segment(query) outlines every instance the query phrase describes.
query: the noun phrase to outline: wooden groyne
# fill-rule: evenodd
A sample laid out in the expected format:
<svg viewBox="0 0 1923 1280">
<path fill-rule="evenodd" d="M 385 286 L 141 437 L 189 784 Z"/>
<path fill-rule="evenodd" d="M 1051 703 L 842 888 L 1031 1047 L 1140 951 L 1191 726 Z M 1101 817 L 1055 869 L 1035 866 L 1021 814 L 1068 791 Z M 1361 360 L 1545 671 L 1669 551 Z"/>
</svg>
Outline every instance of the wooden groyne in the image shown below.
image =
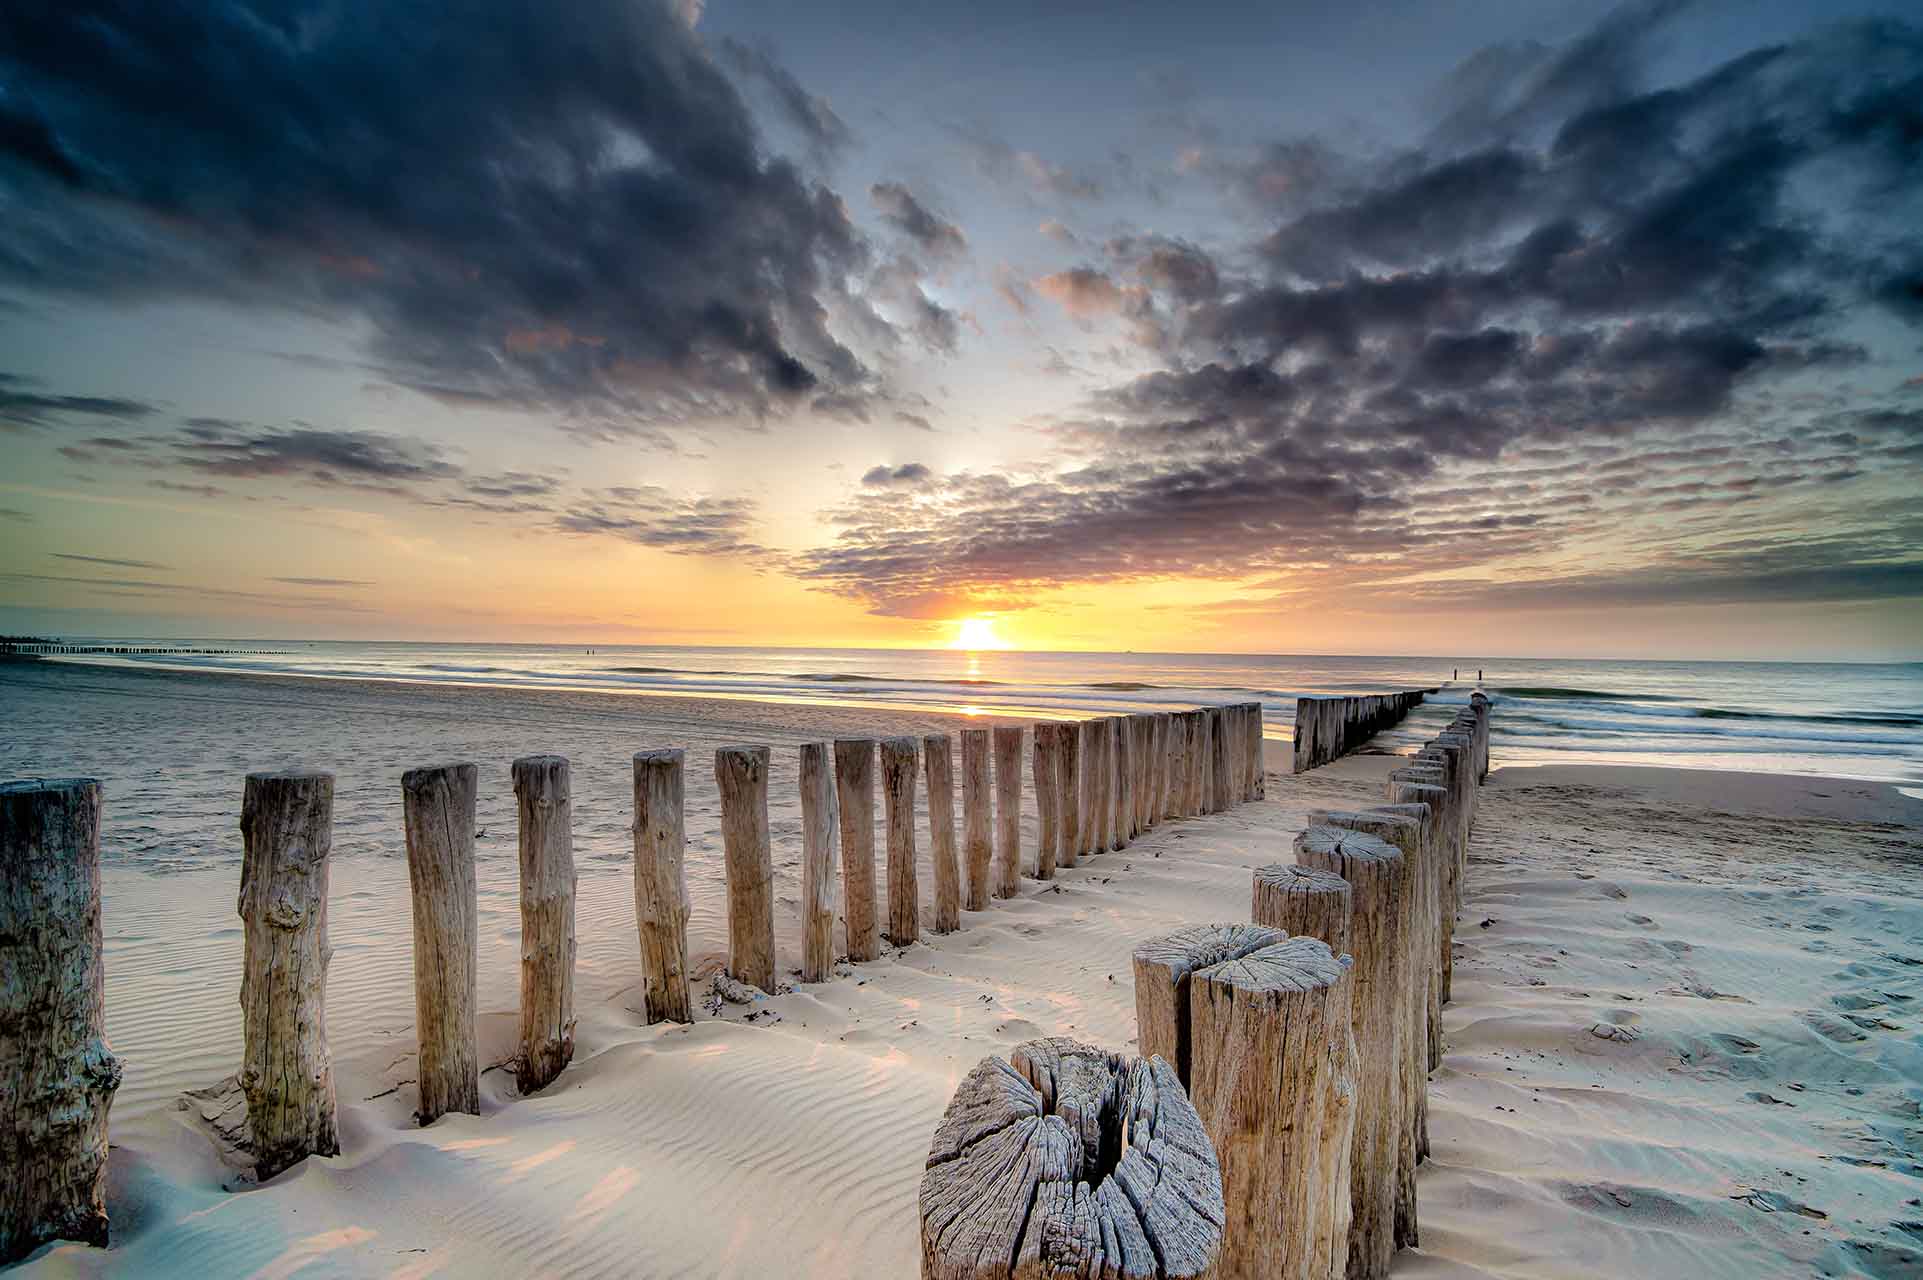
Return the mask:
<svg viewBox="0 0 1923 1280">
<path fill-rule="evenodd" d="M 1328 763 L 1356 749 L 1376 733 L 1397 724 L 1428 695 L 1439 691 L 1439 687 L 1367 695 L 1304 696 L 1297 699 L 1294 739 L 1293 773 L 1301 773 Z"/>
<path fill-rule="evenodd" d="M 81 656 L 85 655 L 156 656 L 283 656 L 291 652 L 283 650 L 222 648 L 200 648 L 168 646 L 84 645 L 37 639 L 0 641 L 0 656 Z"/>
<path fill-rule="evenodd" d="M 798 749 L 803 871 L 798 980 L 823 983 L 845 973 L 834 948 L 836 905 L 845 924 L 845 961 L 860 964 L 922 937 L 922 895 L 917 876 L 918 776 L 926 774 L 925 811 L 935 868 L 932 932 L 963 928 L 962 909 L 981 912 L 1095 853 L 1120 848 L 1172 815 L 1173 796 L 1186 795 L 1186 814 L 1212 813 L 1261 794 L 1260 704 L 960 730 L 962 841 L 956 841 L 954 758 L 949 734 L 804 743 Z M 54 1238 L 105 1242 L 106 1116 L 120 1068 L 104 1045 L 98 855 L 100 788 L 92 779 L 0 787 L 0 1031 L 0 1110 L 19 1115 L 57 1094 L 65 1118 L 57 1127 L 1 1133 L 0 1262 Z M 262 1180 L 342 1145 L 325 1013 L 334 775 L 320 770 L 249 774 L 241 813 L 244 1055 L 234 1081 L 247 1101 L 246 1150 Z M 407 769 L 399 779 L 412 902 L 419 1122 L 480 1110 L 477 1011 L 476 764 L 459 762 Z M 521 1093 L 539 1092 L 564 1075 L 574 1055 L 576 953 L 572 773 L 567 757 L 535 754 L 512 762 L 518 826 L 521 926 L 519 1037 L 511 1068 Z M 639 751 L 633 758 L 633 868 L 642 1022 L 693 1020 L 687 945 L 684 752 L 673 748 Z M 715 989 L 729 1001 L 780 993 L 769 816 L 769 747 L 729 745 L 714 752 L 728 916 L 728 961 Z M 55 1005 L 72 1016 L 41 1039 L 14 1034 L 15 1011 Z M 886 898 L 877 894 L 877 790 L 886 819 Z M 1021 812 L 1034 803 L 1040 848 L 1025 848 Z M 1161 1077 L 1128 1075 L 1152 1106 Z M 65 938 L 66 951 L 42 954 L 49 937 Z M 1196 727 L 1191 737 L 1169 731 L 1178 721 Z"/>
<path fill-rule="evenodd" d="M 1478 691 L 1448 726 L 1387 781 L 1387 804 L 1356 811 L 1316 811 L 1295 844 L 1296 861 L 1254 871 L 1250 922 L 1198 925 L 1142 943 L 1133 954 L 1140 1051 L 1172 1062 L 1221 1160 L 1225 1209 L 1221 1280 L 1278 1276 L 1333 1280 L 1375 1280 L 1387 1276 L 1395 1251 L 1419 1244 L 1415 1168 L 1427 1155 L 1427 1080 L 1440 1058 L 1439 1004 L 1446 1003 L 1447 940 L 1457 915 L 1478 786 L 1488 773 L 1489 701 Z"/>
</svg>

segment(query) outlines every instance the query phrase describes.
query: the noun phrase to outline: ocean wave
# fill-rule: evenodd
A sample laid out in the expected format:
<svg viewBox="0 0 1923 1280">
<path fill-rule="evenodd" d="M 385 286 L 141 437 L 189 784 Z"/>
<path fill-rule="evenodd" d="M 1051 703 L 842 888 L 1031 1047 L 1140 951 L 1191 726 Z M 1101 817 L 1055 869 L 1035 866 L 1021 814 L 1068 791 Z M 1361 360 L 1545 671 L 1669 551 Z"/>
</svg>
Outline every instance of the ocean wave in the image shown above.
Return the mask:
<svg viewBox="0 0 1923 1280">
<path fill-rule="evenodd" d="M 1670 702 L 1680 700 L 1671 696 L 1648 694 L 1637 694 L 1547 686 L 1518 686 L 1514 687 L 1495 687 L 1494 692 L 1516 698 L 1547 699 L 1576 699 L 1606 701 L 1644 702 Z"/>
<path fill-rule="evenodd" d="M 1128 692 L 1152 690 L 1158 687 L 1152 684 L 1133 681 L 1111 681 L 1085 684 L 1079 687 L 1091 689 L 1109 691 Z"/>
<path fill-rule="evenodd" d="M 1696 717 L 1715 719 L 1803 722 L 1819 724 L 1872 726 L 1881 727 L 1923 727 L 1923 717 L 1913 716 L 1845 713 L 1829 714 L 1811 714 L 1756 712 L 1717 708 L 1697 708 L 1693 713 Z"/>
</svg>

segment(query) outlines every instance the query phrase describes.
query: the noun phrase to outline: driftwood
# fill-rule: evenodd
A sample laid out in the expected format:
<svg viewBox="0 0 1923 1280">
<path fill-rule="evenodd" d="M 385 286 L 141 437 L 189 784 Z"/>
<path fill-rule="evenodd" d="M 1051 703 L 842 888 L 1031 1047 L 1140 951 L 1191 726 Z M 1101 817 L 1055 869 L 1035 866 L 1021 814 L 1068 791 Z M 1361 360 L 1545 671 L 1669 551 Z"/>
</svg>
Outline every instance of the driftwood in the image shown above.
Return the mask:
<svg viewBox="0 0 1923 1280">
<path fill-rule="evenodd" d="M 962 896 L 954 816 L 954 774 L 951 744 L 947 733 L 926 735 L 921 742 L 927 788 L 928 810 L 935 889 L 935 911 L 933 931 L 938 934 L 953 932 L 959 928 Z"/>
<path fill-rule="evenodd" d="M 1059 726 L 1050 722 L 1037 722 L 1033 732 L 1032 765 L 1038 816 L 1038 844 L 1035 865 L 1035 878 L 1046 881 L 1054 878 L 1060 835 L 1060 801 Z"/>
<path fill-rule="evenodd" d="M 476 1040 L 478 916 L 474 844 L 478 770 L 471 762 L 409 770 L 402 775 L 403 817 L 411 894 L 417 1042 L 418 1121 L 425 1126 L 449 1111 L 479 1115 L 479 1048 Z"/>
<path fill-rule="evenodd" d="M 1259 867 L 1254 871 L 1251 919 L 1260 924 L 1280 930 L 1292 936 L 1306 936 L 1321 939 L 1338 955 L 1348 954 L 1352 891 L 1346 880 L 1328 872 L 1291 864 L 1279 864 Z"/>
<path fill-rule="evenodd" d="M 1085 820 L 1082 805 L 1082 732 L 1079 722 L 1060 722 L 1058 737 L 1060 760 L 1060 836 L 1057 861 L 1058 867 L 1075 867 L 1083 848 L 1082 824 Z"/>
<path fill-rule="evenodd" d="M 121 1079 L 121 1064 L 105 1043 L 99 857 L 101 787 L 91 778 L 8 783 L 0 787 L 0 1118 L 0 1267 L 25 1256 L 50 1240 L 65 1239 L 106 1246 L 109 1222 L 104 1200 L 110 1106 Z"/>
<path fill-rule="evenodd" d="M 918 761 L 916 740 L 910 736 L 885 739 L 880 744 L 887 854 L 887 876 L 889 911 L 888 940 L 899 948 L 910 945 L 920 938 L 919 893 L 915 831 L 915 796 Z"/>
<path fill-rule="evenodd" d="M 1415 1060 L 1410 1023 L 1414 989 L 1410 975 L 1411 868 L 1400 849 L 1368 833 L 1318 824 L 1297 836 L 1295 850 L 1299 864 L 1341 876 L 1352 886 L 1352 910 L 1348 949 L 1353 958 L 1352 1024 L 1359 1054 L 1356 1120 L 1351 1175 L 1350 1276 L 1357 1280 L 1382 1280 L 1397 1246 L 1398 1220 L 1414 1231 L 1415 1110 L 1407 1098 L 1409 1065 Z"/>
<path fill-rule="evenodd" d="M 772 863 L 767 806 L 770 749 L 762 746 L 735 746 L 716 749 L 715 775 L 720 798 L 728 910 L 729 953 L 728 972 L 734 978 L 773 995 L 777 990 L 773 927 Z"/>
<path fill-rule="evenodd" d="M 516 1067 L 518 1088 L 523 1095 L 535 1092 L 555 1079 L 570 1061 L 574 1047 L 573 972 L 576 953 L 575 903 L 576 877 L 572 854 L 570 765 L 563 756 L 543 755 L 518 758 L 511 767 L 519 815 L 520 902 L 522 919 L 520 1048 Z"/>
<path fill-rule="evenodd" d="M 986 1058 L 964 1078 L 933 1137 L 920 1190 L 923 1280 L 1005 1280 L 1050 1276 L 1137 1280 L 1212 1277 L 1223 1245 L 1221 1173 L 1207 1136 L 1168 1063 L 1159 1059 L 1126 1058 L 1062 1038 L 1018 1046 L 1008 1061 Z"/>
<path fill-rule="evenodd" d="M 876 745 L 873 739 L 837 739 L 834 746 L 843 889 L 843 915 L 849 960 L 857 962 L 874 960 L 880 953 L 880 931 L 876 900 L 875 863 L 875 771 Z"/>
<path fill-rule="evenodd" d="M 974 911 L 986 910 L 990 901 L 993 828 L 990 731 L 983 728 L 960 730 L 962 770 L 963 822 L 963 861 L 966 878 L 965 907 Z"/>
<path fill-rule="evenodd" d="M 996 840 L 992 894 L 998 898 L 1013 898 L 1019 893 L 1021 868 L 1021 819 L 1023 730 L 1020 725 L 997 726 L 993 729 L 994 781 L 996 796 Z"/>
<path fill-rule="evenodd" d="M 832 748 L 828 742 L 810 742 L 799 747 L 799 776 L 803 837 L 802 959 L 799 978 L 806 983 L 826 982 L 832 975 L 835 955 L 833 939 L 837 811 L 835 793 Z"/>
<path fill-rule="evenodd" d="M 1352 981 L 1348 966 L 1316 938 L 1294 938 L 1203 970 L 1192 978 L 1191 1017 L 1195 1054 L 1189 1091 L 1224 1171 L 1225 1238 L 1221 1277 L 1311 1277 L 1315 1280 L 1342 1280 L 1348 1264 L 1352 1131 L 1360 1106 L 1356 1085 L 1357 1055 L 1351 1032 Z"/>
<path fill-rule="evenodd" d="M 325 1027 L 325 977 L 332 953 L 327 931 L 329 866 L 334 777 L 324 772 L 292 771 L 247 775 L 242 811 L 243 857 L 239 906 L 245 937 L 242 985 L 244 1056 L 238 1082 L 247 1100 L 248 1126 L 258 1176 L 264 1181 L 309 1156 L 339 1153 L 335 1088 Z"/>
<path fill-rule="evenodd" d="M 1190 983 L 1195 972 L 1280 942 L 1288 937 L 1282 931 L 1257 925 L 1211 924 L 1191 926 L 1137 945 L 1132 956 L 1138 1031 L 1138 1050 L 1145 1056 L 1160 1056 L 1175 1066 L 1177 1077 L 1187 1086 L 1191 1070 L 1190 1009 Z"/>
</svg>

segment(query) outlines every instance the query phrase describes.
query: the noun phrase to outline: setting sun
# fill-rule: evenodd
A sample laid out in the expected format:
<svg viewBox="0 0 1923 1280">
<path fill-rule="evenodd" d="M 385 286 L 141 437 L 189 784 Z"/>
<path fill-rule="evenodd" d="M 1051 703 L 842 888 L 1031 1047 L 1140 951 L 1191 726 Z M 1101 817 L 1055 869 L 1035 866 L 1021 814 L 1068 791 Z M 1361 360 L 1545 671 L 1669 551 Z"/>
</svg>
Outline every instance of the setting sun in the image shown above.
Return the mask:
<svg viewBox="0 0 1923 1280">
<path fill-rule="evenodd" d="M 951 644 L 952 648 L 971 651 L 976 650 L 1005 649 L 1010 646 L 995 633 L 993 620 L 985 617 L 973 617 L 959 620 L 956 638 Z"/>
</svg>

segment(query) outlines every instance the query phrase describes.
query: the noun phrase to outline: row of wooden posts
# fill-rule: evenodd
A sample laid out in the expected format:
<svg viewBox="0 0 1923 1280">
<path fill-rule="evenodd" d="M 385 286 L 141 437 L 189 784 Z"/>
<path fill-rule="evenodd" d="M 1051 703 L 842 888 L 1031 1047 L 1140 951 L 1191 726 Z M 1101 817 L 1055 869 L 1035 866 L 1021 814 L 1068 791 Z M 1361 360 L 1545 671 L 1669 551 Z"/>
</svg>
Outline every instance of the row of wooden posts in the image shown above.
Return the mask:
<svg viewBox="0 0 1923 1280">
<path fill-rule="evenodd" d="M 1025 731 L 1019 724 L 961 730 L 961 842 L 954 831 L 955 782 L 949 735 L 804 743 L 799 750 L 804 863 L 800 979 L 817 983 L 833 976 L 836 866 L 849 961 L 864 961 L 921 937 L 915 789 L 922 774 L 935 880 L 933 932 L 959 929 L 962 913 L 1017 894 L 1023 873 L 1045 880 L 1089 853 L 1117 849 L 1161 821 L 1217 811 L 1264 794 L 1261 705 L 1245 704 L 1036 724 L 1027 738 L 1040 827 L 1031 870 L 1020 845 Z M 98 849 L 102 790 L 92 779 L 7 783 L 0 794 L 0 1113 L 21 1118 L 0 1135 L 0 1264 L 55 1238 L 105 1243 L 106 1120 L 121 1068 L 104 1039 Z M 236 1080 L 246 1097 L 249 1149 L 261 1179 L 341 1146 L 325 1014 L 334 775 L 299 770 L 247 775 L 242 806 L 243 1060 Z M 477 1010 L 476 765 L 459 763 L 408 770 L 401 779 L 413 922 L 420 1122 L 479 1109 Z M 569 761 L 544 754 L 515 760 L 522 922 L 517 1083 L 523 1094 L 545 1087 L 569 1064 L 574 1046 L 575 883 Z M 646 1022 L 692 1021 L 684 860 L 684 751 L 643 751 L 633 757 L 634 883 Z M 728 971 L 737 982 L 777 992 L 768 804 L 769 748 L 733 745 L 715 751 L 728 905 Z M 886 829 L 886 932 L 875 890 L 876 758 Z"/>
<path fill-rule="evenodd" d="M 1450 1000 L 1450 954 L 1480 782 L 1488 769 L 1489 704 L 1478 692 L 1447 729 L 1388 777 L 1385 805 L 1358 811 L 1317 810 L 1294 843 L 1295 861 L 1254 871 L 1250 922 L 1193 926 L 1140 944 L 1133 957 L 1140 1057 L 1133 1061 L 1061 1039 L 1022 1045 L 1007 1062 L 987 1058 L 964 1080 L 934 1137 L 921 1190 L 924 1280 L 983 1280 L 1027 1274 L 1369 1280 L 1387 1276 L 1394 1251 L 1418 1243 L 1415 1168 L 1428 1154 L 1426 1082 L 1443 1053 L 1438 1010 Z M 1112 1138 L 1104 1128 L 1144 1090 L 1154 1093 L 1160 1132 L 1205 1134 L 1199 1160 L 1195 1143 L 1173 1137 L 1156 1158 L 1157 1179 L 1102 1157 Z M 1081 1097 L 1103 1063 L 1121 1091 L 1122 1105 Z"/>
</svg>

